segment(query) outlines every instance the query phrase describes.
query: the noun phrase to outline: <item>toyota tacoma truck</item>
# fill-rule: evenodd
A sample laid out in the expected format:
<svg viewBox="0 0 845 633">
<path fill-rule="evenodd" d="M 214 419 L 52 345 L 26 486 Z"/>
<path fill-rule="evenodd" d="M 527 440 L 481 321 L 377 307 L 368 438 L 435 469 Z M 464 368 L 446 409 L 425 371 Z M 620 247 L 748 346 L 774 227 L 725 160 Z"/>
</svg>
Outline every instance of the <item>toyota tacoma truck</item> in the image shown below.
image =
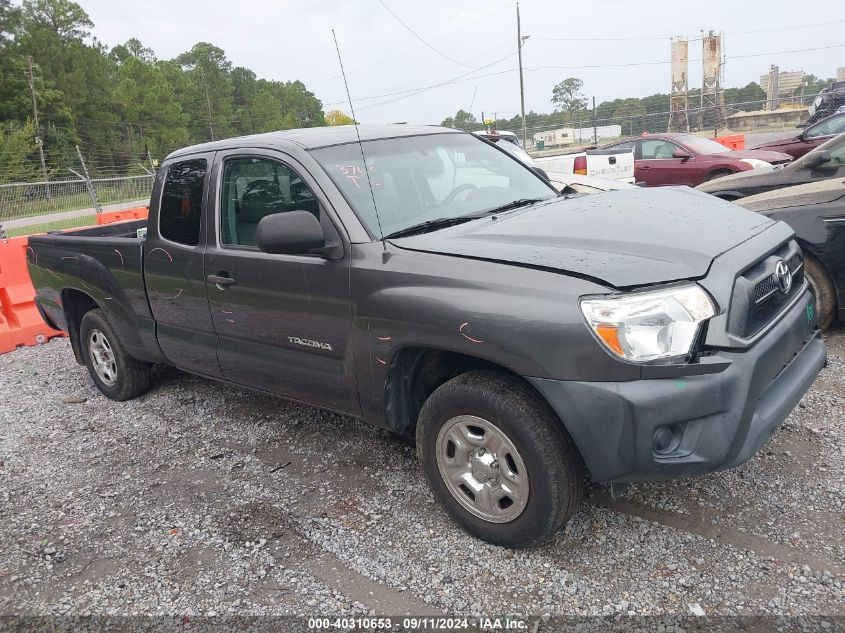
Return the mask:
<svg viewBox="0 0 845 633">
<path fill-rule="evenodd" d="M 151 366 L 159 364 L 349 415 L 412 439 L 428 482 L 446 511 L 470 533 L 500 546 L 526 547 L 546 540 L 562 527 L 578 506 L 586 476 L 614 485 L 699 475 L 744 463 L 765 443 L 805 393 L 827 360 L 799 248 L 789 226 L 691 189 L 621 190 L 586 196 L 560 196 L 550 184 L 506 152 L 470 134 L 436 127 L 364 126 L 293 130 L 219 141 L 178 150 L 166 158 L 155 177 L 148 219 L 31 237 L 27 256 L 39 309 L 48 325 L 68 332 L 74 356 L 105 396 L 120 401 L 139 396 L 151 387 Z"/>
</svg>

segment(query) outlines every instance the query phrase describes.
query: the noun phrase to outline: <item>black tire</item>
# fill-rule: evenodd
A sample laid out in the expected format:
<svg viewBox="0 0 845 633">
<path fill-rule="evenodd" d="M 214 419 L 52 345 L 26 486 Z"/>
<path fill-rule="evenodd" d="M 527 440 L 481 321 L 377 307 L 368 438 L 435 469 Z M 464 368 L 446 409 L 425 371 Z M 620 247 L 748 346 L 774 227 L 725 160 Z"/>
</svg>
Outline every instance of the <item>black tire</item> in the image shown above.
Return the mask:
<svg viewBox="0 0 845 633">
<path fill-rule="evenodd" d="M 818 324 L 822 331 L 826 331 L 835 321 L 837 310 L 837 297 L 835 287 L 828 273 L 818 260 L 805 253 L 804 267 L 807 278 L 816 298 L 816 307 Z"/>
<path fill-rule="evenodd" d="M 730 175 L 735 172 L 727 170 L 717 170 L 706 175 L 702 181 L 702 183 L 711 181 L 724 176 Z"/>
<path fill-rule="evenodd" d="M 527 385 L 517 379 L 492 371 L 477 371 L 460 375 L 436 389 L 422 406 L 417 427 L 417 451 L 429 484 L 447 513 L 473 535 L 492 544 L 513 548 L 523 548 L 539 544 L 556 534 L 572 515 L 582 498 L 585 477 L 582 459 L 560 420 L 546 402 Z M 507 436 L 522 458 L 530 485 L 527 502 L 520 514 L 507 522 L 492 522 L 470 512 L 453 495 L 440 472 L 437 460 L 438 434 L 449 421 L 464 415 L 476 416 L 490 422 Z"/>
<path fill-rule="evenodd" d="M 99 390 L 110 399 L 120 401 L 132 399 L 146 392 L 151 384 L 151 365 L 132 358 L 124 349 L 102 310 L 94 309 L 84 314 L 80 326 L 80 344 L 86 367 Z M 104 340 L 108 348 L 114 371 L 114 383 L 110 384 L 102 378 L 95 367 L 94 354 L 92 354 L 92 346 Z M 95 342 L 90 341 L 92 333 L 96 333 Z"/>
</svg>

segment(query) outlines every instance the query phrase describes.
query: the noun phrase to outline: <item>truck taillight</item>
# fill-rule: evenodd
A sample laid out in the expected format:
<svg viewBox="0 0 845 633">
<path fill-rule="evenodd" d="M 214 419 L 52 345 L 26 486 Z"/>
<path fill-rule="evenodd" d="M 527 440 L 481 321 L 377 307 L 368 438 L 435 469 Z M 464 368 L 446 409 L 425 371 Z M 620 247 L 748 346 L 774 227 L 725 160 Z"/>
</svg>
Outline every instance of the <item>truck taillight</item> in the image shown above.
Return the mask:
<svg viewBox="0 0 845 633">
<path fill-rule="evenodd" d="M 574 174 L 587 175 L 587 160 L 586 156 L 577 156 L 574 161 Z"/>
</svg>

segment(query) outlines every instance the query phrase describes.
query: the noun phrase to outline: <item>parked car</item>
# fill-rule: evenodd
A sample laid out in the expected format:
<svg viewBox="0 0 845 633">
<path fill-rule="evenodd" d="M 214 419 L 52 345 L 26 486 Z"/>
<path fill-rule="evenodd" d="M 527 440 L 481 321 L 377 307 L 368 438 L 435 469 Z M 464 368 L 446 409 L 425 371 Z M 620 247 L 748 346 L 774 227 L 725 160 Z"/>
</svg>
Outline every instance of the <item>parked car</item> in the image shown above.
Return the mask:
<svg viewBox="0 0 845 633">
<path fill-rule="evenodd" d="M 808 112 L 809 116 L 803 125 L 810 125 L 826 117 L 840 109 L 845 103 L 845 81 L 835 81 L 829 86 L 821 90 L 809 108 Z"/>
<path fill-rule="evenodd" d="M 796 135 L 770 141 L 758 145 L 754 148 L 786 153 L 797 159 L 841 133 L 845 132 L 845 113 L 836 113 L 806 128 Z"/>
<path fill-rule="evenodd" d="M 828 179 L 845 177 L 845 132 L 837 136 L 797 160 L 782 166 L 760 168 L 726 176 L 703 183 L 697 189 L 727 200 L 734 200 L 776 189 Z"/>
<path fill-rule="evenodd" d="M 634 150 L 635 162 L 635 181 L 648 186 L 684 185 L 694 187 L 706 181 L 732 173 L 789 162 L 792 158 L 786 154 L 761 150 L 748 150 L 730 151 L 716 141 L 690 134 L 678 133 L 665 133 L 627 139 L 610 144 L 604 148 L 622 148 Z"/>
<path fill-rule="evenodd" d="M 501 147 L 535 169 L 540 174 L 547 172 L 588 176 L 634 184 L 634 159 L 633 152 L 629 150 L 601 150 L 593 148 L 558 155 L 533 158 L 523 149 L 514 133 L 499 131 L 480 131 L 475 134 Z"/>
<path fill-rule="evenodd" d="M 747 197 L 737 201 L 740 206 L 760 213 L 774 220 L 781 220 L 792 227 L 804 254 L 804 264 L 807 278 L 816 296 L 818 313 L 817 318 L 822 329 L 826 329 L 837 319 L 845 319 L 845 179 L 839 178 L 795 186 Z"/>
<path fill-rule="evenodd" d="M 149 389 L 155 363 L 336 411 L 412 438 L 429 484 L 446 511 L 469 532 L 499 546 L 524 547 L 550 538 L 573 514 L 582 496 L 585 466 L 595 481 L 623 483 L 691 476 L 738 465 L 753 456 L 801 399 L 827 360 L 797 244 L 789 227 L 699 192 L 683 189 L 612 191 L 596 196 L 562 196 L 521 162 L 474 136 L 445 128 L 397 126 L 350 126 L 295 130 L 235 138 L 185 148 L 167 156 L 155 177 L 148 219 L 29 238 L 28 263 L 38 307 L 47 323 L 68 333 L 73 352 L 103 394 L 120 402 Z M 777 278 L 776 292 L 760 294 Z"/>
</svg>

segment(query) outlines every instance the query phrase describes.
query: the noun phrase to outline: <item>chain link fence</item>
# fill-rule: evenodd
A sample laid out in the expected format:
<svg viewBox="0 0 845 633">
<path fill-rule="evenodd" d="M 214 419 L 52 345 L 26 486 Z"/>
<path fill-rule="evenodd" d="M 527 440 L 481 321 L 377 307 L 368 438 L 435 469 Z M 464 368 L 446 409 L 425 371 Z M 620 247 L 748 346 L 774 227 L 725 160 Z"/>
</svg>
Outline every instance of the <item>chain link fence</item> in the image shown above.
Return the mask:
<svg viewBox="0 0 845 633">
<path fill-rule="evenodd" d="M 512 132 L 522 141 L 525 135 L 524 146 L 532 153 L 569 152 L 585 147 L 600 146 L 625 138 L 651 133 L 686 132 L 709 137 L 743 134 L 781 133 L 785 136 L 797 132 L 801 126 L 807 123 L 809 117 L 808 106 L 817 95 L 809 95 L 803 98 L 803 103 L 794 103 L 778 109 L 766 109 L 770 102 L 765 99 L 723 103 L 720 107 L 700 107 L 697 96 L 691 95 L 686 104 L 679 104 L 670 109 L 668 94 L 661 101 L 650 104 L 648 98 L 599 106 L 595 112 L 583 111 L 570 115 L 561 112 L 537 116 L 532 113 L 526 117 L 526 129 L 514 125 L 514 121 L 496 121 L 491 127 Z M 481 129 L 480 123 L 470 129 Z M 826 110 L 823 117 L 833 113 Z"/>
<path fill-rule="evenodd" d="M 33 182 L 0 184 L 0 234 L 11 237 L 96 224 L 97 208 L 91 194 L 92 190 L 104 211 L 148 205 L 154 178 L 152 174 L 145 175 L 89 179 L 81 178 Z"/>
</svg>

